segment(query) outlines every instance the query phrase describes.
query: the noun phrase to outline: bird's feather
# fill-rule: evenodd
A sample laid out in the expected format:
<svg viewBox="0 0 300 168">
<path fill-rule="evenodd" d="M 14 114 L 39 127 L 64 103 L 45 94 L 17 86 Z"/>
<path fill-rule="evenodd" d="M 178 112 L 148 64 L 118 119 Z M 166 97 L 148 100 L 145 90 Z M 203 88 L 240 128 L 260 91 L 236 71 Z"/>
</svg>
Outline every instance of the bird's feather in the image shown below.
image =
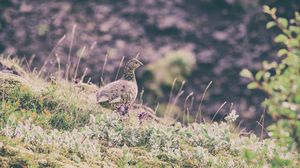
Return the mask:
<svg viewBox="0 0 300 168">
<path fill-rule="evenodd" d="M 112 100 L 108 102 L 111 104 L 118 103 L 122 102 L 122 101 L 121 97 L 117 97 Z"/>
<path fill-rule="evenodd" d="M 109 101 L 109 97 L 105 96 L 100 96 L 102 97 L 97 97 L 97 101 L 98 103 L 105 102 Z"/>
</svg>

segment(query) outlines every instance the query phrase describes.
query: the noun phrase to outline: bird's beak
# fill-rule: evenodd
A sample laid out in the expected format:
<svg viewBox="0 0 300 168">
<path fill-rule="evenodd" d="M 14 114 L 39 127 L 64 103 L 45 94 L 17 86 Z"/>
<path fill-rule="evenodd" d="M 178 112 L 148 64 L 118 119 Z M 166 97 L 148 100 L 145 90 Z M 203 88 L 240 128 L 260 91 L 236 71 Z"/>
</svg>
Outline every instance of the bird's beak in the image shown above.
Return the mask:
<svg viewBox="0 0 300 168">
<path fill-rule="evenodd" d="M 139 61 L 140 66 L 141 66 L 145 65 L 143 63 Z"/>
</svg>

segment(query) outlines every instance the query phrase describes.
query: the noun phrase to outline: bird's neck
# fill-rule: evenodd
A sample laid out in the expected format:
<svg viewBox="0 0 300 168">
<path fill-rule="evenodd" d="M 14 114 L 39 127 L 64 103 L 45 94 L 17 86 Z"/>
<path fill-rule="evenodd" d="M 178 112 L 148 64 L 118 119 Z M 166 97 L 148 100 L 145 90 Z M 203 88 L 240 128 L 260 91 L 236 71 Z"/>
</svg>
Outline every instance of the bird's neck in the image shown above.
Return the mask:
<svg viewBox="0 0 300 168">
<path fill-rule="evenodd" d="M 134 70 L 129 68 L 125 67 L 124 74 L 122 78 L 125 80 L 130 81 L 136 81 L 135 73 Z"/>
</svg>

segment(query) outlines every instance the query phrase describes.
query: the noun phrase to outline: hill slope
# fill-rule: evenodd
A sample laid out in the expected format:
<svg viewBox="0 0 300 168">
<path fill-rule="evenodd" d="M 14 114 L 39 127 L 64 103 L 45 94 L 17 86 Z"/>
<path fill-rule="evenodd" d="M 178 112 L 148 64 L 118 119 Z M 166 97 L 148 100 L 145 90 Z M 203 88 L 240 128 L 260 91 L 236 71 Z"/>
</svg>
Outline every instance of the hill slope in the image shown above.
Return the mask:
<svg viewBox="0 0 300 168">
<path fill-rule="evenodd" d="M 194 123 L 184 126 L 179 123 L 168 125 L 148 119 L 139 118 L 135 113 L 130 113 L 130 117 L 122 117 L 115 112 L 102 108 L 96 104 L 94 93 L 96 86 L 82 83 L 76 84 L 58 78 L 46 81 L 38 77 L 36 73 L 27 73 L 19 66 L 17 60 L 2 59 L 0 63 L 13 70 L 17 73 L 0 72 L 1 95 L 0 104 L 0 166 L 5 167 L 256 167 L 297 167 L 300 163 L 299 155 L 296 151 L 276 145 L 276 141 L 272 139 L 261 140 L 253 134 L 245 135 L 234 127 L 233 123 L 237 116 L 233 110 L 227 118 L 226 122 L 216 123 Z"/>
</svg>

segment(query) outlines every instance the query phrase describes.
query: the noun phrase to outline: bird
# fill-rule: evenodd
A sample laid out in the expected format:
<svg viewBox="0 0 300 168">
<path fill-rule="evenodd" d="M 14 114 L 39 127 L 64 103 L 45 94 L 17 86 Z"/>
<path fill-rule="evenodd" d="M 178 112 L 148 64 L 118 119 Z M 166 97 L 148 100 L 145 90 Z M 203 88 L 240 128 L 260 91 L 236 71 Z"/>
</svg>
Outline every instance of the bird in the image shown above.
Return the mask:
<svg viewBox="0 0 300 168">
<path fill-rule="evenodd" d="M 97 101 L 100 105 L 107 108 L 111 108 L 115 110 L 118 110 L 123 115 L 127 113 L 130 105 L 133 104 L 137 97 L 138 93 L 138 88 L 135 74 L 135 70 L 141 66 L 143 65 L 143 63 L 137 59 L 133 58 L 127 62 L 124 68 L 124 72 L 122 77 L 120 79 L 113 82 L 107 84 L 100 88 L 96 93 Z"/>
</svg>

